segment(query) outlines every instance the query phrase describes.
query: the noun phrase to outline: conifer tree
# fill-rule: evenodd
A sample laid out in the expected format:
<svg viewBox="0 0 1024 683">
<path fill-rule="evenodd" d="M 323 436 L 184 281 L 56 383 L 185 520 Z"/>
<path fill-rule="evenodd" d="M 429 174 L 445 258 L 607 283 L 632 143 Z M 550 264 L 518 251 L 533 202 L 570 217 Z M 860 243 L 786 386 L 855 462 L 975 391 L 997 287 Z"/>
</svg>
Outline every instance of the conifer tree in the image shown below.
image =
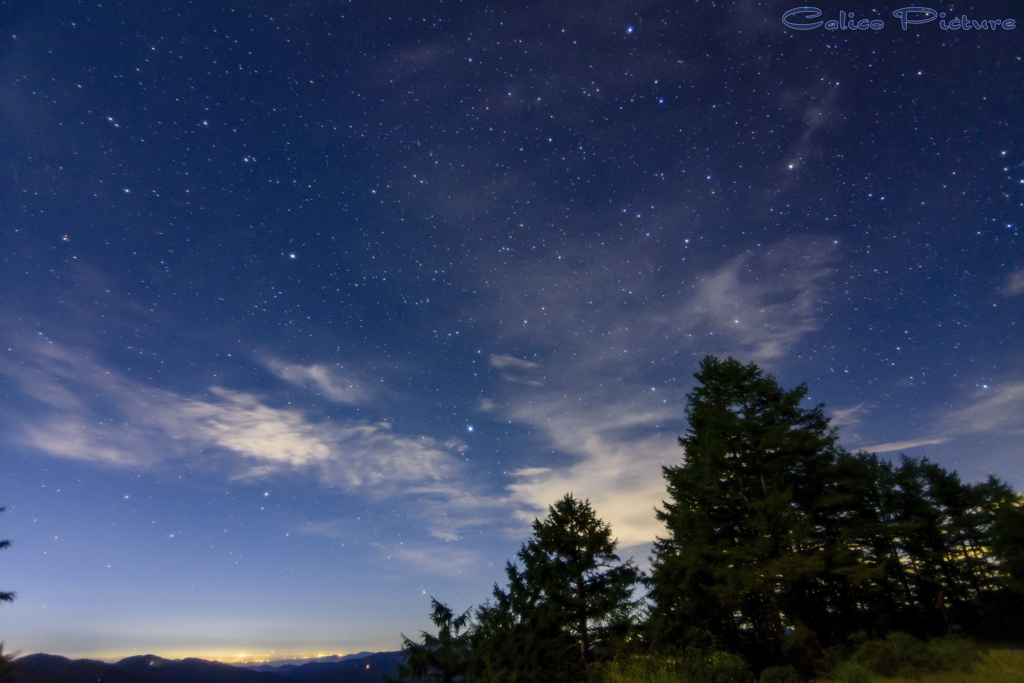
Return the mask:
<svg viewBox="0 0 1024 683">
<path fill-rule="evenodd" d="M 465 680 L 470 657 L 468 628 L 470 616 L 470 609 L 457 617 L 449 607 L 432 598 L 431 622 L 439 629 L 436 636 L 426 632 L 420 632 L 424 642 L 420 643 L 411 640 L 403 635 L 403 646 L 406 657 L 405 662 L 398 667 L 397 681 L 414 681 L 428 683 L 454 683 Z"/>
<path fill-rule="evenodd" d="M 807 386 L 786 391 L 754 365 L 708 357 L 702 362 L 686 406 L 690 429 L 678 442 L 685 450 L 683 464 L 664 468 L 669 497 L 656 516 L 667 525 L 667 536 L 656 541 L 650 596 L 654 604 L 651 623 L 656 634 L 672 643 L 709 637 L 720 646 L 745 652 L 763 663 L 782 662 L 785 636 L 793 629 L 809 628 L 822 645 L 844 643 L 848 635 L 863 629 L 877 636 L 896 629 L 924 637 L 962 628 L 979 633 L 1009 633 L 1021 623 L 1008 607 L 1022 600 L 1005 587 L 1018 586 L 1024 567 L 1018 541 L 1024 537 L 1024 514 L 1012 489 L 996 478 L 972 485 L 929 460 L 901 456 L 897 465 L 864 451 L 852 455 L 840 448 L 821 406 L 802 408 Z"/>
<path fill-rule="evenodd" d="M 503 589 L 495 585 L 494 600 L 477 611 L 478 626 L 474 644 L 474 659 L 481 671 L 481 678 L 509 676 L 518 681 L 581 680 L 591 662 L 605 654 L 609 630 L 617 620 L 628 614 L 632 606 L 632 591 L 640 576 L 632 561 L 621 562 L 615 552 L 617 544 L 611 535 L 610 526 L 598 518 L 589 502 L 567 494 L 550 508 L 548 519 L 533 521 L 533 536 L 517 553 L 522 569 L 509 562 L 505 570 L 510 583 Z"/>
<path fill-rule="evenodd" d="M 994 550 L 1001 560 L 1004 571 L 1003 580 L 1007 586 L 1024 594 L 1024 496 L 1012 496 L 998 511 L 994 529 Z"/>
<path fill-rule="evenodd" d="M 664 468 L 670 498 L 656 516 L 667 525 L 668 536 L 656 542 L 652 582 L 657 617 L 671 629 L 695 628 L 711 633 L 724 645 L 737 648 L 742 632 L 751 632 L 764 650 L 779 656 L 786 628 L 792 626 L 801 605 L 814 602 L 797 588 L 821 592 L 821 578 L 843 556 L 829 545 L 827 497 L 832 483 L 831 473 L 837 453 L 836 437 L 821 407 L 802 408 L 808 389 L 803 385 L 788 391 L 754 365 L 708 357 L 701 362 L 697 387 L 689 394 L 686 409 L 690 430 L 678 441 L 685 450 L 684 464 Z"/>
</svg>

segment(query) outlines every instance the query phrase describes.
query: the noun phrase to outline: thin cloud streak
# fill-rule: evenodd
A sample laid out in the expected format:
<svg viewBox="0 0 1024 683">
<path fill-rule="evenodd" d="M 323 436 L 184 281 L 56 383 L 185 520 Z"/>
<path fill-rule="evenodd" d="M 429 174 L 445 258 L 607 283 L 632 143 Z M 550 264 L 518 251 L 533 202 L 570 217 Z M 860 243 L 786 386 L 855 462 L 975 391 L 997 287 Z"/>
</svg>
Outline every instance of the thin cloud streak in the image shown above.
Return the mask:
<svg viewBox="0 0 1024 683">
<path fill-rule="evenodd" d="M 854 426 L 860 423 L 867 414 L 871 411 L 872 407 L 864 403 L 844 409 L 836 409 L 832 411 L 831 424 L 834 427 Z"/>
<path fill-rule="evenodd" d="M 900 441 L 880 444 L 862 447 L 860 450 L 875 453 L 884 453 L 907 450 L 926 445 L 936 445 L 945 443 L 949 439 L 945 438 L 927 438 L 925 439 Z"/>
<path fill-rule="evenodd" d="M 491 355 L 488 362 L 494 367 L 500 369 L 512 368 L 522 370 L 531 369 L 539 367 L 539 363 L 524 360 L 510 356 L 504 355 Z"/>
<path fill-rule="evenodd" d="M 426 571 L 433 574 L 451 577 L 456 577 L 473 568 L 485 564 L 479 552 L 468 550 L 456 550 L 442 544 L 438 546 L 424 546 L 419 548 L 393 547 L 386 552 L 389 557 L 409 565 L 417 571 Z"/>
<path fill-rule="evenodd" d="M 247 479 L 288 472 L 307 473 L 323 482 L 378 497 L 410 492 L 456 502 L 465 496 L 461 462 L 456 456 L 466 448 L 462 441 L 396 433 L 390 424 L 349 421 L 311 422 L 299 409 L 270 407 L 257 395 L 212 386 L 206 398 L 188 397 L 171 391 L 154 389 L 120 376 L 87 357 L 52 343 L 21 344 L 17 361 L 6 354 L 0 372 L 17 381 L 24 394 L 46 406 L 48 414 L 25 425 L 20 438 L 24 444 L 56 457 L 74 458 L 119 467 L 153 468 L 184 460 L 215 469 L 226 469 L 232 479 Z M 443 524 L 445 536 L 453 525 Z"/>
<path fill-rule="evenodd" d="M 1000 385 L 990 385 L 973 393 L 967 405 L 961 408 L 949 410 L 942 414 L 930 430 L 935 436 L 931 437 L 865 446 L 861 450 L 878 453 L 906 450 L 924 445 L 939 445 L 956 438 L 974 434 L 1016 435 L 1024 433 L 1024 381 Z"/>
<path fill-rule="evenodd" d="M 986 388 L 975 391 L 969 404 L 962 408 L 947 411 L 938 422 L 947 434 L 954 435 L 977 433 L 1024 434 L 1024 381 L 1001 385 L 993 384 Z"/>
<path fill-rule="evenodd" d="M 277 358 L 265 358 L 262 363 L 274 375 L 295 385 L 305 387 L 311 385 L 317 388 L 322 395 L 334 402 L 350 405 L 366 404 L 372 397 L 372 393 L 361 386 L 359 382 L 352 377 L 342 373 L 343 367 L 323 364 L 313 364 L 306 366 L 287 363 Z"/>
</svg>

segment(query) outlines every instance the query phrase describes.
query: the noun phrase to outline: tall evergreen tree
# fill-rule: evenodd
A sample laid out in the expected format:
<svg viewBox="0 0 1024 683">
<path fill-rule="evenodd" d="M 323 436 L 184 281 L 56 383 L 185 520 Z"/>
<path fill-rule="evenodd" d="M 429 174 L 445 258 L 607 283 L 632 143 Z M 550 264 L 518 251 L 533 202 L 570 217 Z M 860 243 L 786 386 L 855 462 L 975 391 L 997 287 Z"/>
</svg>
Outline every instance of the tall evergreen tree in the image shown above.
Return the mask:
<svg viewBox="0 0 1024 683">
<path fill-rule="evenodd" d="M 829 597 L 822 577 L 830 573 L 837 582 L 852 560 L 838 551 L 829 531 L 829 496 L 836 494 L 832 473 L 837 453 L 836 436 L 820 406 L 808 409 L 801 406 L 808 390 L 804 384 L 788 392 L 754 365 L 708 357 L 701 362 L 697 387 L 689 394 L 686 409 L 690 430 L 678 441 L 685 450 L 684 464 L 664 468 L 670 499 L 656 515 L 667 526 L 668 536 L 656 541 L 652 583 L 656 618 L 678 633 L 687 628 L 708 631 L 724 645 L 738 647 L 743 634 L 751 633 L 764 651 L 780 655 L 785 631 L 821 600 Z"/>
</svg>

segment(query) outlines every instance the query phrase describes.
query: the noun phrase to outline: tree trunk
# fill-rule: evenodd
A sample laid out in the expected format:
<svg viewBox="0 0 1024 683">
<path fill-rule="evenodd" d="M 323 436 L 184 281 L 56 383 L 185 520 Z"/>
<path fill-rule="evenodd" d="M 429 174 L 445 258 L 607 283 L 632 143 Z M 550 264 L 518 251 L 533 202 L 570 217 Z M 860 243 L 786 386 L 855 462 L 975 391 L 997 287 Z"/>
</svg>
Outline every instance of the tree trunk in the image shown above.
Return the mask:
<svg viewBox="0 0 1024 683">
<path fill-rule="evenodd" d="M 584 578 L 580 577 L 578 585 L 578 593 L 579 605 L 577 619 L 578 617 L 578 629 L 580 637 L 580 649 L 581 663 L 585 668 L 587 664 L 587 656 L 589 649 L 589 636 L 587 627 L 586 598 L 585 592 L 586 588 Z"/>
<path fill-rule="evenodd" d="M 774 632 L 774 640 L 777 651 L 781 654 L 785 635 L 785 631 L 781 619 L 781 612 L 776 594 L 773 587 L 769 586 L 767 592 L 770 608 L 771 625 Z"/>
</svg>

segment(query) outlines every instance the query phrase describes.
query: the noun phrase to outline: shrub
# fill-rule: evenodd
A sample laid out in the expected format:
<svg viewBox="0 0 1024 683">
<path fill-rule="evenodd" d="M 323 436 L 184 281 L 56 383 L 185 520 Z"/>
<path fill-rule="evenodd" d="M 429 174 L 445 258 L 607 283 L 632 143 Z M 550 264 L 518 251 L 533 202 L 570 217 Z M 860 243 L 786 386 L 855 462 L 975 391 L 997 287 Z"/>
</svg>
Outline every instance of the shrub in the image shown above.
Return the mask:
<svg viewBox="0 0 1024 683">
<path fill-rule="evenodd" d="M 858 664 L 871 673 L 889 677 L 912 677 L 931 672 L 969 672 L 981 658 L 981 653 L 972 641 L 955 635 L 948 635 L 926 644 L 905 633 L 895 632 L 890 634 L 883 640 L 871 640 L 863 642 L 854 655 L 852 663 Z M 836 669 L 837 674 L 846 663 Z"/>
<path fill-rule="evenodd" d="M 894 632 L 887 635 L 884 640 L 871 640 L 862 644 L 855 655 L 854 659 L 865 666 L 871 673 L 889 677 L 895 677 L 903 675 L 911 675 L 916 671 L 926 671 L 931 670 L 933 662 L 924 643 L 907 634 L 900 632 Z"/>
<path fill-rule="evenodd" d="M 611 662 L 591 666 L 592 679 L 600 683 L 753 683 L 754 679 L 742 658 L 734 654 L 717 650 L 707 651 L 689 648 L 677 656 L 636 655 Z"/>
<path fill-rule="evenodd" d="M 870 683 L 871 676 L 867 668 L 858 662 L 847 660 L 840 663 L 831 674 L 831 680 L 837 683 Z"/>
<path fill-rule="evenodd" d="M 695 679 L 700 683 L 748 683 L 753 681 L 753 676 L 747 668 L 746 664 L 740 656 L 732 653 L 721 651 L 713 651 L 704 658 L 703 666 L 698 669 Z"/>
<path fill-rule="evenodd" d="M 969 672 L 981 658 L 981 653 L 973 641 L 954 635 L 949 635 L 932 641 L 928 645 L 928 650 L 938 662 L 941 669 L 947 671 Z"/>
<path fill-rule="evenodd" d="M 796 669 L 791 666 L 772 666 L 763 670 L 758 683 L 802 683 L 802 680 Z"/>
</svg>

